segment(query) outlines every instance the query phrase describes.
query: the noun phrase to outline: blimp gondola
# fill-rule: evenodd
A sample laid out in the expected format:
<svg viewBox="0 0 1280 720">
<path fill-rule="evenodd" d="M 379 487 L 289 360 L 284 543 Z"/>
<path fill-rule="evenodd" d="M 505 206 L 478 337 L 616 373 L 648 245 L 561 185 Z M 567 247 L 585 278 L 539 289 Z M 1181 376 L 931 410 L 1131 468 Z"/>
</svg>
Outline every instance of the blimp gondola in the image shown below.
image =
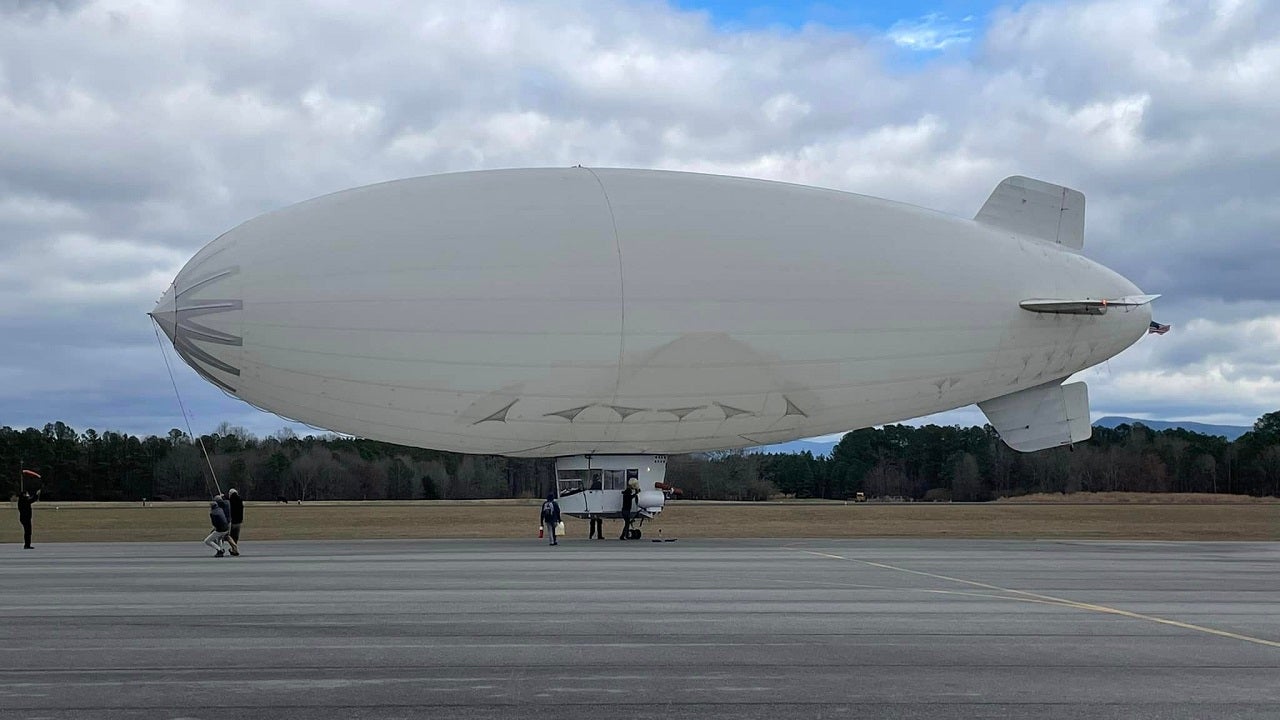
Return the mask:
<svg viewBox="0 0 1280 720">
<path fill-rule="evenodd" d="M 671 454 L 775 443 L 897 421 L 977 403 L 1008 445 L 1022 452 L 1069 444 L 1089 437 L 1088 392 L 1065 378 L 1120 353 L 1147 332 L 1152 297 L 1082 253 L 1085 201 L 1078 191 L 1025 177 L 1006 178 L 972 219 L 872 197 L 778 182 L 680 172 L 576 167 L 465 172 L 399 180 L 331 194 L 257 217 L 216 238 L 186 263 L 151 314 L 186 363 L 210 383 L 258 408 L 334 431 L 401 444 L 468 453 L 567 458 L 561 478 L 581 483 L 593 457 L 621 484 L 643 466 L 646 490 L 662 482 L 659 459 Z"/>
</svg>

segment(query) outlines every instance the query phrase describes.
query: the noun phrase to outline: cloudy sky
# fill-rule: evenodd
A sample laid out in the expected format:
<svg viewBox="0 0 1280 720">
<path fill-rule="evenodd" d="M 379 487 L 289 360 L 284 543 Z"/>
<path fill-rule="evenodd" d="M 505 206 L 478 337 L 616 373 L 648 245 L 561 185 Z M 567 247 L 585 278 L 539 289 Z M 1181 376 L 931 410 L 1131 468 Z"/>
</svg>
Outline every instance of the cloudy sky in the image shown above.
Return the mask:
<svg viewBox="0 0 1280 720">
<path fill-rule="evenodd" d="M 954 0 L 865 3 L 638 1 L 529 2 L 93 3 L 0 0 L 0 425 L 23 427 L 61 419 L 76 427 L 159 433 L 183 423 L 147 312 L 187 258 L 216 235 L 257 214 L 338 189 L 401 177 L 482 168 L 585 165 L 684 169 L 783 180 L 883 196 L 970 217 L 1003 176 L 1025 174 L 1080 189 L 1089 197 L 1085 252 L 1162 297 L 1155 316 L 1175 328 L 1086 373 L 1095 417 L 1107 414 L 1245 424 L 1280 407 L 1280 8 L 1267 0 L 1006 3 Z M 284 422 L 226 397 L 178 362 L 177 381 L 199 433 L 225 420 L 266 434 Z M 943 422 L 980 422 L 976 410 L 941 415 Z"/>
</svg>

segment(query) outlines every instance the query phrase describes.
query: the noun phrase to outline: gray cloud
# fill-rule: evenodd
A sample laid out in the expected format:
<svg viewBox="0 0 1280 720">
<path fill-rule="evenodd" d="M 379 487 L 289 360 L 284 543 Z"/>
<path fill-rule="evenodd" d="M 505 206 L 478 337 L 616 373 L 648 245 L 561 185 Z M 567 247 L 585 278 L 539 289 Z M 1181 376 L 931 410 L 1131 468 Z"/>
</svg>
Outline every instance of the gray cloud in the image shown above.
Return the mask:
<svg viewBox="0 0 1280 720">
<path fill-rule="evenodd" d="M 898 199 L 964 215 L 972 214 L 1003 176 L 1022 173 L 1077 187 L 1090 197 L 1086 251 L 1154 292 L 1166 293 L 1156 316 L 1177 326 L 1089 374 L 1095 409 L 1121 413 L 1240 417 L 1280 407 L 1279 367 L 1267 323 L 1279 317 L 1280 211 L 1280 12 L 1265 2 L 1037 3 L 995 13 L 986 28 L 975 27 L 969 55 L 949 54 L 905 66 L 892 60 L 894 38 L 808 26 L 802 29 L 718 29 L 701 13 L 678 12 L 657 3 L 582 2 L 552 4 L 430 3 L 0 4 L 0 334 L 12 340 L 0 364 L 0 424 L 64 419 L 75 425 L 166 431 L 172 392 L 144 314 L 185 259 L 217 234 L 261 212 L 346 187 L 411 175 L 500 166 L 593 164 L 703 170 L 802 182 Z M 260 429 L 280 424 L 222 396 L 180 366 L 184 392 L 209 428 L 224 418 Z"/>
</svg>

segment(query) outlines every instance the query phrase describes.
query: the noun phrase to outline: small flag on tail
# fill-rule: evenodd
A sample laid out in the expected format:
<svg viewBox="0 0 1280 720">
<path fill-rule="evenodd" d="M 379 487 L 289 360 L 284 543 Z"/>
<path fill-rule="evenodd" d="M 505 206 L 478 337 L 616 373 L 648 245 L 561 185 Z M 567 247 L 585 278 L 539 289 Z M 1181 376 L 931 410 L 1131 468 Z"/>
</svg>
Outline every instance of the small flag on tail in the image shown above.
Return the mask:
<svg viewBox="0 0 1280 720">
<path fill-rule="evenodd" d="M 1157 334 L 1162 335 L 1168 332 L 1171 326 L 1167 324 L 1162 324 L 1152 321 L 1149 326 L 1148 330 L 1148 334 Z"/>
</svg>

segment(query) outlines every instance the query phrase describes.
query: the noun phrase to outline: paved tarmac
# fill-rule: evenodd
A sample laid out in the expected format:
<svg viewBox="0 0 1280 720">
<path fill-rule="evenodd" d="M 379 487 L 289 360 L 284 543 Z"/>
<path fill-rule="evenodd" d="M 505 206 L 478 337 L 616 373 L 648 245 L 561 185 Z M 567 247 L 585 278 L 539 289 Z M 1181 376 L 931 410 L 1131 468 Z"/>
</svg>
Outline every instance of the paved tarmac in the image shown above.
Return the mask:
<svg viewBox="0 0 1280 720">
<path fill-rule="evenodd" d="M 502 718 L 543 719 L 866 717 L 871 718 L 1280 718 L 1280 543 L 1158 543 L 912 540 L 631 542 L 570 540 L 553 549 L 535 541 L 456 541 L 254 542 L 247 527 L 244 557 L 214 559 L 198 544 L 46 544 L 27 551 L 0 546 L 0 717 L 9 718 Z"/>
</svg>

